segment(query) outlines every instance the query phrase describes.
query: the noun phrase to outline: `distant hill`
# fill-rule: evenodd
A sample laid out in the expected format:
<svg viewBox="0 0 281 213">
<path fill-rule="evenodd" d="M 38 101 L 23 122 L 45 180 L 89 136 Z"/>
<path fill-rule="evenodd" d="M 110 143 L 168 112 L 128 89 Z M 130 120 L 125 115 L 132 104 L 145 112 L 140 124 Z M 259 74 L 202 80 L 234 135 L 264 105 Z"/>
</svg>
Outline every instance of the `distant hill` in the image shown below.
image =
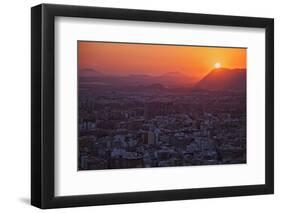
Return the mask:
<svg viewBox="0 0 281 213">
<path fill-rule="evenodd" d="M 196 81 L 198 81 L 199 80 L 191 76 L 184 74 L 180 72 L 167 72 L 157 77 L 157 81 L 162 84 L 167 86 L 170 87 L 193 86 Z"/>
<path fill-rule="evenodd" d="M 79 69 L 79 76 L 82 77 L 99 77 L 104 76 L 103 74 L 99 72 L 92 68 L 85 68 L 83 69 Z"/>
<path fill-rule="evenodd" d="M 92 68 L 87 69 L 79 69 L 79 79 L 80 83 L 85 83 L 89 85 L 101 85 L 124 86 L 142 86 L 151 88 L 152 84 L 155 90 L 156 88 L 161 89 L 159 85 L 161 85 L 164 87 L 174 88 L 181 87 L 192 87 L 198 79 L 191 77 L 180 72 L 169 72 L 156 76 L 149 75 L 143 74 L 133 74 L 124 76 L 112 75 L 107 75 Z"/>
<path fill-rule="evenodd" d="M 246 89 L 246 70 L 244 69 L 234 69 L 220 68 L 218 69 L 214 69 L 199 81 L 194 87 L 195 89 L 214 90 L 241 90 L 241 91 Z"/>
<path fill-rule="evenodd" d="M 163 74 L 155 76 L 145 75 L 137 75 L 139 74 L 125 76 L 122 78 L 127 79 L 127 84 L 141 85 L 148 86 L 160 84 L 165 87 L 171 87 L 171 88 L 183 86 L 189 87 L 193 86 L 197 79 L 194 78 L 184 74 L 180 72 L 168 72 Z"/>
</svg>

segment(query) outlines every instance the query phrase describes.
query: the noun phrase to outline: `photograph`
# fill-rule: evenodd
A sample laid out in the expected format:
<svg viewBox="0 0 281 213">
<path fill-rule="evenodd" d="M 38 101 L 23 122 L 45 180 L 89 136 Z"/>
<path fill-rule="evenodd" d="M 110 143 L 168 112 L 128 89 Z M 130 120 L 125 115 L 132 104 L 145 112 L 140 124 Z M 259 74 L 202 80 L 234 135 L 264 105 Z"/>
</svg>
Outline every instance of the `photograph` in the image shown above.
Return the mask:
<svg viewBox="0 0 281 213">
<path fill-rule="evenodd" d="M 247 157 L 246 125 L 247 121 L 246 104 L 247 47 L 208 46 L 190 45 L 93 41 L 77 40 L 78 118 L 77 122 L 78 134 L 78 170 L 95 170 L 141 168 L 188 166 L 213 165 L 247 164 Z"/>
<path fill-rule="evenodd" d="M 274 196 L 274 103 L 274 15 L 281 13 L 265 10 L 265 17 L 254 9 L 253 4 L 239 1 L 244 8 L 252 8 L 247 13 L 235 11 L 228 3 L 204 3 L 201 12 L 191 4 L 174 9 L 175 2 L 161 9 L 162 2 L 153 8 L 151 1 L 147 7 L 130 7 L 126 5 L 70 5 L 45 3 L 32 6 L 30 14 L 31 26 L 29 34 L 31 47 L 30 75 L 25 75 L 30 81 L 30 137 L 31 158 L 29 170 L 30 184 L 30 205 L 43 209 L 77 207 L 153 202 L 174 201 L 200 199 L 204 202 L 209 198 L 235 197 L 235 203 L 242 202 L 234 211 L 252 211 L 258 199 L 265 195 L 269 198 Z M 16 121 L 10 117 L 23 107 L 8 101 L 7 107 L 18 106 L 12 113 L 6 113 L 11 124 Z M 277 205 L 269 200 L 256 210 L 266 209 Z M 10 80 L 15 76 L 6 79 L 5 92 L 13 88 Z M 222 210 L 232 206 L 231 199 L 225 199 Z M 233 9 L 223 13 L 214 4 Z M 24 86 L 11 97 L 17 97 L 14 102 L 21 103 L 19 93 Z M 210 211 L 211 205 L 200 205 L 202 212 Z M 16 49 L 10 47 L 15 42 L 6 42 L 13 56 Z M 238 198 L 238 196 L 262 195 L 257 198 Z M 198 203 L 188 203 L 197 213 Z M 14 57 L 6 70 L 17 64 Z M 159 212 L 171 212 L 174 208 L 165 208 Z M 14 124 L 6 125 L 14 133 Z M 28 42 L 17 42 L 22 45 Z M 25 48 L 16 48 L 20 51 Z"/>
</svg>

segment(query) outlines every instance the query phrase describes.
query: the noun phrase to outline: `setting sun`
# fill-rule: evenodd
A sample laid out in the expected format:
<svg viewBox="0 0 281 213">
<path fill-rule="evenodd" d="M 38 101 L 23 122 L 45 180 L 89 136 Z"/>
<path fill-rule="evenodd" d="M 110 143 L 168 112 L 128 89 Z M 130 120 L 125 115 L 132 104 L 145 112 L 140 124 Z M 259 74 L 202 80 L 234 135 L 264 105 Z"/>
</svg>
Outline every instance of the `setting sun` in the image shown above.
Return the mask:
<svg viewBox="0 0 281 213">
<path fill-rule="evenodd" d="M 221 68 L 221 64 L 219 63 L 215 63 L 215 65 L 214 65 L 216 69 Z"/>
<path fill-rule="evenodd" d="M 209 73 L 212 69 L 229 68 L 246 68 L 246 48 L 240 48 L 213 47 L 201 46 L 175 45 L 126 43 L 110 42 L 101 42 L 79 41 L 78 46 L 78 57 L 79 69 L 83 69 L 88 70 L 89 68 L 108 75 L 117 75 L 124 76 L 138 74 L 156 76 L 161 76 L 166 73 L 174 72 L 189 76 L 195 81 L 200 79 Z"/>
</svg>

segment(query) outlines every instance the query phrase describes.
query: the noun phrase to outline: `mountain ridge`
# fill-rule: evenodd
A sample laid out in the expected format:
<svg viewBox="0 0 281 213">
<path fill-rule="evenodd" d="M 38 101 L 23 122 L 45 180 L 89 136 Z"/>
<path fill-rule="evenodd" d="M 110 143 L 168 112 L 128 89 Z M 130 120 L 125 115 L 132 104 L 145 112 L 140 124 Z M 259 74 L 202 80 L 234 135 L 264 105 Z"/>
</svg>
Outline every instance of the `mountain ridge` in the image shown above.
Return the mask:
<svg viewBox="0 0 281 213">
<path fill-rule="evenodd" d="M 219 68 L 217 69 L 213 69 L 197 83 L 194 87 L 195 89 L 214 90 L 241 90 L 241 91 L 246 89 L 246 69 L 240 68 L 228 69 L 230 68 Z"/>
</svg>

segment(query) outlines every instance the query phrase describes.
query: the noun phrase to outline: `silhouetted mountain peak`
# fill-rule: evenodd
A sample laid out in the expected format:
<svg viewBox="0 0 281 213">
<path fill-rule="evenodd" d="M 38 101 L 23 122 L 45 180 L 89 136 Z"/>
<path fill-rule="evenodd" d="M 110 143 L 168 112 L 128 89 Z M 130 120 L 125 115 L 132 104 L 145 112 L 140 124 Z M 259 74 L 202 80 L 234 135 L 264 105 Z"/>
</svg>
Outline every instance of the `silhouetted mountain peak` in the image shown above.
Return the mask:
<svg viewBox="0 0 281 213">
<path fill-rule="evenodd" d="M 195 86 L 196 89 L 215 90 L 245 90 L 246 86 L 246 69 L 235 69 L 221 68 L 217 68 L 219 69 L 214 69 L 199 81 Z"/>
</svg>

